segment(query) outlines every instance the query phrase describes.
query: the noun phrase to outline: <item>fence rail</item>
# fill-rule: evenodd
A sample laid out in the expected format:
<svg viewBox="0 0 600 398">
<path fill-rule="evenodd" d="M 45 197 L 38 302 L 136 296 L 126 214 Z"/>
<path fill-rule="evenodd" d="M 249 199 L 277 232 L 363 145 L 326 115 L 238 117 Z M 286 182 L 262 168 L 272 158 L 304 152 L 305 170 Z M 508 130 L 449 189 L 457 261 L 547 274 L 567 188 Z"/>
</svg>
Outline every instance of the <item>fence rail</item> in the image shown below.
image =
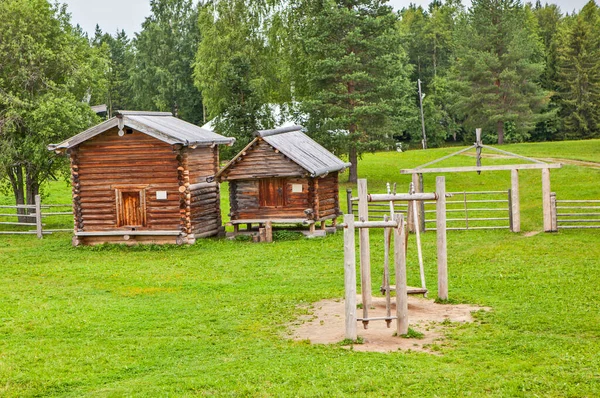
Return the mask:
<svg viewBox="0 0 600 398">
<path fill-rule="evenodd" d="M 554 230 L 563 229 L 595 229 L 600 228 L 600 200 L 560 200 L 556 198 L 556 194 L 552 192 L 551 196 L 553 205 L 553 221 L 555 220 Z"/>
<path fill-rule="evenodd" d="M 468 191 L 450 192 L 452 199 L 446 201 L 447 207 L 446 211 L 451 216 L 447 219 L 448 225 L 448 230 L 476 230 L 499 229 L 512 229 L 511 196 L 511 189 L 506 190 L 486 191 Z M 436 202 L 425 202 L 425 220 L 426 230 L 435 230 L 435 228 L 428 228 L 427 224 L 435 223 L 435 219 L 428 219 L 428 215 L 435 213 L 435 209 L 431 208 Z"/>
<path fill-rule="evenodd" d="M 446 200 L 446 209 L 448 230 L 506 229 L 512 229 L 512 215 L 511 210 L 512 202 L 510 189 L 506 190 L 488 191 L 471 191 L 449 192 L 452 196 Z M 369 220 L 383 219 L 384 215 L 390 215 L 392 211 L 391 204 L 368 202 Z M 421 229 L 426 230 L 436 230 L 436 227 L 427 228 L 428 224 L 435 224 L 435 219 L 427 219 L 431 215 L 435 215 L 435 201 L 426 201 L 421 211 L 425 215 L 421 220 Z M 358 215 L 358 198 L 352 196 L 352 190 L 347 188 L 347 214 Z M 407 214 L 409 204 L 394 202 L 393 207 L 393 212 Z"/>
<path fill-rule="evenodd" d="M 31 205 L 1 205 L 0 209 L 2 209 L 0 225 L 12 226 L 17 228 L 26 227 L 32 227 L 36 229 L 23 230 L 17 229 L 0 231 L 0 235 L 11 235 L 34 234 L 39 238 L 42 238 L 44 234 L 50 234 L 56 232 L 69 232 L 73 229 L 59 228 L 43 228 L 48 226 L 41 221 L 46 218 L 62 217 L 67 216 L 72 217 L 72 211 L 43 211 L 45 210 L 65 208 L 70 208 L 72 204 L 52 204 L 42 205 L 40 195 L 35 196 L 35 204 Z M 9 220 L 16 218 L 16 221 Z M 14 209 L 14 213 L 9 211 Z"/>
</svg>

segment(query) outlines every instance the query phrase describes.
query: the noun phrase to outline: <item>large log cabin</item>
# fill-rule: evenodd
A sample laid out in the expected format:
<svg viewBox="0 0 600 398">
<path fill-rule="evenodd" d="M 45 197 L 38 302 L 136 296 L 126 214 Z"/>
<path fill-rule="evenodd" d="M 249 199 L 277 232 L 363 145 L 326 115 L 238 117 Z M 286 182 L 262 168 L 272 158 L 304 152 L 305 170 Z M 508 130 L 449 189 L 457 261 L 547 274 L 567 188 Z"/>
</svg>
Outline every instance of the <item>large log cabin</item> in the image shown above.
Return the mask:
<svg viewBox="0 0 600 398">
<path fill-rule="evenodd" d="M 66 153 L 70 156 L 74 220 L 74 245 L 108 243 L 192 243 L 198 238 L 215 235 L 222 231 L 219 184 L 207 180 L 218 172 L 219 160 L 218 144 L 233 144 L 234 138 L 227 138 L 174 117 L 171 113 L 157 112 L 120 111 L 116 116 L 58 144 L 49 145 L 48 149 L 60 154 Z"/>
<path fill-rule="evenodd" d="M 319 222 L 324 230 L 326 220 L 335 220 L 341 214 L 339 202 L 338 185 L 338 173 L 349 167 L 350 163 L 344 162 L 302 132 L 302 126 L 293 126 L 271 130 L 256 131 L 256 136 L 250 143 L 217 173 L 216 178 L 219 182 L 227 181 L 229 185 L 230 201 L 230 217 L 236 233 L 240 224 L 246 224 L 249 230 L 253 224 L 263 225 L 267 223 L 293 224 L 301 223 L 310 225 L 310 231 L 314 233 L 315 223 Z"/>
</svg>

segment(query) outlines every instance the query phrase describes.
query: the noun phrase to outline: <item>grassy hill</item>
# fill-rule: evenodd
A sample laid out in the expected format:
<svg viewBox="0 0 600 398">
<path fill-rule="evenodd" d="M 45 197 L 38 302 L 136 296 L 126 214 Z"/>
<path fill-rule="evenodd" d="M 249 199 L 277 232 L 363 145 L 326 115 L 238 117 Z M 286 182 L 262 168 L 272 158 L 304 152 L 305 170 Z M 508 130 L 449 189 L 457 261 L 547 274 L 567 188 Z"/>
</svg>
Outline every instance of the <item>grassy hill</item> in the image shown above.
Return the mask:
<svg viewBox="0 0 600 398">
<path fill-rule="evenodd" d="M 411 352 L 385 354 L 353 352 L 338 345 L 325 346 L 287 340 L 288 324 L 311 309 L 299 309 L 325 298 L 340 298 L 343 294 L 343 238 L 341 233 L 318 239 L 280 240 L 268 245 L 206 238 L 186 247 L 70 247 L 70 234 L 54 234 L 38 240 L 30 236 L 0 236 L 0 395 L 7 396 L 362 396 L 600 396 L 600 232 L 596 230 L 566 230 L 558 233 L 530 235 L 524 232 L 542 230 L 540 171 L 521 171 L 523 234 L 506 231 L 452 231 L 448 233 L 449 293 L 453 301 L 489 306 L 493 311 L 477 314 L 475 323 L 449 325 L 446 341 L 435 348 L 440 355 Z M 399 168 L 411 168 L 457 150 L 457 148 L 369 154 L 359 162 L 359 176 L 367 178 L 371 192 L 383 192 L 386 182 L 398 182 L 398 191 L 406 191 L 410 176 L 399 176 Z M 552 172 L 552 189 L 562 199 L 600 199 L 600 168 L 567 165 Z M 502 148 L 528 156 L 600 162 L 600 140 L 590 141 L 510 145 Z M 511 185 L 508 172 L 446 174 L 448 190 L 506 189 Z M 427 280 L 435 281 L 435 234 L 423 234 Z M 380 275 L 382 260 L 382 233 L 371 233 L 373 275 Z M 49 185 L 46 202 L 64 203 L 71 195 L 63 182 Z M 416 253 L 409 253 L 409 283 L 418 281 Z M 472 156 L 459 156 L 442 165 L 474 165 Z M 511 161 L 501 158 L 484 158 L 484 164 L 503 164 Z M 433 191 L 435 175 L 425 175 L 426 190 Z M 224 188 L 224 214 L 228 203 Z"/>
</svg>

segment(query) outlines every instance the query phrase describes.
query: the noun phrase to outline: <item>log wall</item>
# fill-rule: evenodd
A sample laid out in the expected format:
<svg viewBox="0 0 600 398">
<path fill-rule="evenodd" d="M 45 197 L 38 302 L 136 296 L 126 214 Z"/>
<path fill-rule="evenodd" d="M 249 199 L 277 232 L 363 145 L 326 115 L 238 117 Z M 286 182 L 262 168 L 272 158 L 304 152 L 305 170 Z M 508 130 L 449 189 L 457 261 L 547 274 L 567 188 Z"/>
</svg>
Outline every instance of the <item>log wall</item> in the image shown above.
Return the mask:
<svg viewBox="0 0 600 398">
<path fill-rule="evenodd" d="M 220 207 L 220 192 L 218 183 L 207 183 L 207 178 L 212 177 L 218 172 L 219 157 L 218 146 L 213 147 L 201 147 L 194 149 L 184 149 L 187 153 L 187 168 L 189 171 L 189 177 L 190 187 L 186 193 L 189 197 L 189 208 L 190 212 L 189 219 L 191 226 L 190 233 L 194 234 L 196 238 L 216 235 L 219 231 L 222 225 Z"/>
<path fill-rule="evenodd" d="M 74 196 L 78 193 L 75 209 L 76 226 L 79 231 L 99 231 L 116 229 L 116 200 L 115 188 L 142 187 L 146 190 L 146 210 L 147 222 L 146 227 L 140 227 L 139 230 L 180 230 L 180 197 L 176 172 L 179 162 L 172 146 L 137 131 L 119 138 L 117 128 L 113 128 L 79 145 L 76 149 L 71 151 L 71 159 L 73 174 Z M 156 191 L 167 191 L 167 200 L 156 200 Z"/>
<path fill-rule="evenodd" d="M 195 149 L 187 148 L 185 150 L 188 155 L 188 165 L 190 181 L 191 184 L 202 183 L 206 182 L 207 177 L 212 177 L 218 172 L 219 156 L 218 145 L 213 147 L 199 147 Z"/>
<path fill-rule="evenodd" d="M 230 195 L 231 211 L 230 215 L 232 220 L 278 218 L 276 219 L 295 218 L 307 218 L 305 209 L 312 209 L 311 200 L 312 179 L 304 178 L 287 178 L 285 184 L 287 199 L 287 204 L 282 207 L 261 207 L 259 204 L 259 179 L 230 181 Z M 302 192 L 292 192 L 292 188 L 294 184 L 302 185 Z"/>
<path fill-rule="evenodd" d="M 223 180 L 248 179 L 274 177 L 291 177 L 306 176 L 308 172 L 261 139 L 257 139 L 254 143 L 252 147 L 246 149 L 237 160 L 235 164 L 231 165 L 225 173 L 220 177 Z"/>
<path fill-rule="evenodd" d="M 341 213 L 339 203 L 339 196 L 338 173 L 337 172 L 326 175 L 326 177 L 315 179 L 315 189 L 317 193 L 316 219 L 331 218 L 340 214 Z"/>
</svg>

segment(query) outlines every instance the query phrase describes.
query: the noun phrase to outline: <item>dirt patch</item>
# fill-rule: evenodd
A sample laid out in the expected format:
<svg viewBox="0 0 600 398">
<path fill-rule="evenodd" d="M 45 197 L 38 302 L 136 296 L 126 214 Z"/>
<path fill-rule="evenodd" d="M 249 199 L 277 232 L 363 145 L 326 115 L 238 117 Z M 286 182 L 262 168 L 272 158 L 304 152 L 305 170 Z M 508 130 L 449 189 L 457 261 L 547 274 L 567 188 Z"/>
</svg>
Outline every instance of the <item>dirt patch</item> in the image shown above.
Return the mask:
<svg viewBox="0 0 600 398">
<path fill-rule="evenodd" d="M 531 237 L 536 235 L 542 232 L 540 231 L 530 231 L 523 234 L 524 237 Z"/>
<path fill-rule="evenodd" d="M 414 297 L 409 297 L 408 306 L 409 311 L 408 316 L 410 328 L 423 334 L 423 338 L 405 338 L 394 336 L 396 324 L 394 319 L 388 329 L 385 321 L 370 321 L 367 330 L 363 328 L 362 323 L 358 323 L 358 336 L 363 339 L 363 344 L 355 344 L 351 347 L 356 351 L 390 352 L 400 350 L 410 350 L 435 353 L 435 345 L 443 342 L 445 329 L 449 326 L 449 322 L 473 322 L 472 312 L 480 310 L 489 310 L 489 308 L 460 304 L 455 305 L 447 304 L 437 304 L 432 300 Z M 296 340 L 308 340 L 314 344 L 329 344 L 338 343 L 344 340 L 345 328 L 344 300 L 323 300 L 313 305 L 313 313 L 302 317 L 292 326 L 292 338 Z M 373 305 L 369 312 L 369 317 L 382 317 L 386 315 L 385 298 L 373 298 Z M 395 306 L 393 297 L 392 302 L 392 315 L 395 315 Z M 362 316 L 362 310 L 357 308 L 357 315 Z"/>
</svg>

